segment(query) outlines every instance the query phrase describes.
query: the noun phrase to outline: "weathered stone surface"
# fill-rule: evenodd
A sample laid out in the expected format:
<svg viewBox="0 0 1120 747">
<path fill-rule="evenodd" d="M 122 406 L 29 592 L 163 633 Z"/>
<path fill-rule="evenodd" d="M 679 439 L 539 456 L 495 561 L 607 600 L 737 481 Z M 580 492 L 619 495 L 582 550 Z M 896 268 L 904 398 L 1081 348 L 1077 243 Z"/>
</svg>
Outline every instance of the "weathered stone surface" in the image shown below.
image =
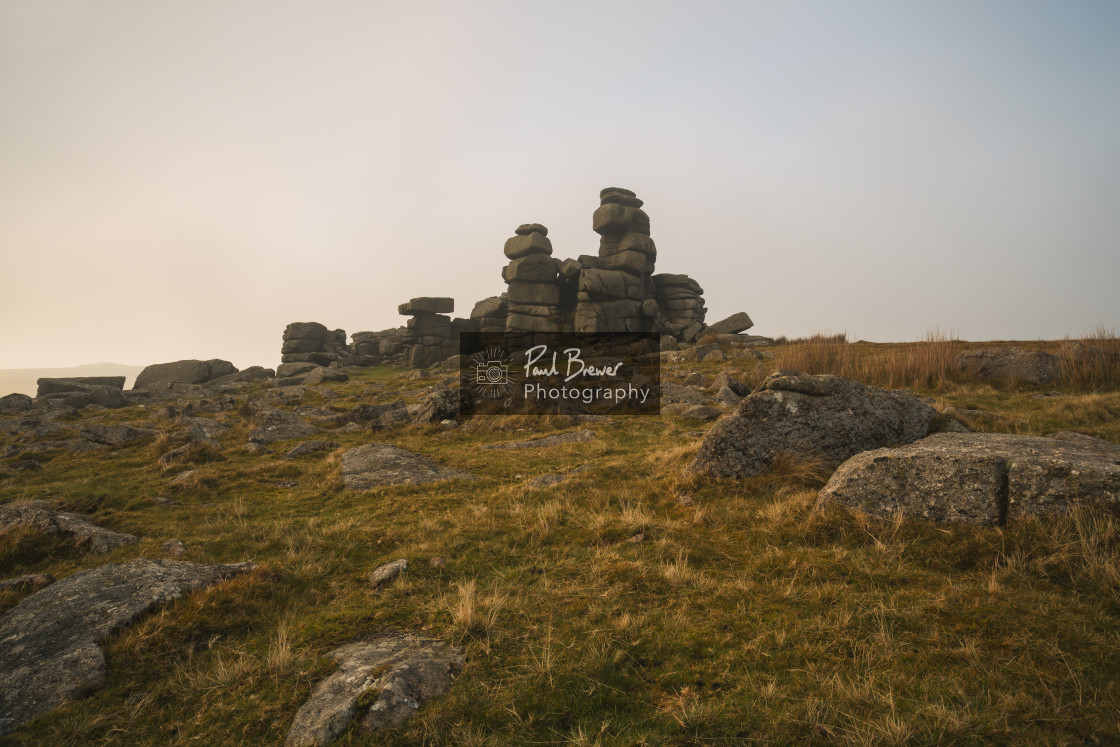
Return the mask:
<svg viewBox="0 0 1120 747">
<path fill-rule="evenodd" d="M 156 439 L 158 435 L 154 429 L 146 428 L 140 428 L 126 424 L 112 424 L 106 425 L 92 424 L 84 426 L 81 430 L 82 437 L 92 442 L 109 446 L 116 447 L 152 441 Z"/>
<path fill-rule="evenodd" d="M 340 475 L 345 486 L 352 490 L 367 490 L 377 487 L 406 484 L 421 484 L 459 478 L 473 478 L 470 474 L 441 465 L 424 456 L 389 445 L 374 443 L 347 450 L 342 457 Z"/>
<path fill-rule="evenodd" d="M 592 224 L 593 230 L 601 235 L 609 233 L 620 232 L 633 229 L 637 225 L 641 225 L 642 221 L 640 215 L 645 216 L 640 209 L 611 203 L 603 204 L 594 212 Z M 648 226 L 648 216 L 644 224 Z"/>
<path fill-rule="evenodd" d="M 746 312 L 738 312 L 728 317 L 710 325 L 705 329 L 705 334 L 733 334 L 738 333 L 753 327 L 753 322 Z"/>
<path fill-rule="evenodd" d="M 838 376 L 813 376 L 783 369 L 771 374 L 757 391 L 742 400 L 736 414 L 721 419 L 706 435 L 697 455 L 687 468 L 688 472 L 724 477 L 749 477 L 765 471 L 780 453 L 800 458 L 815 458 L 835 465 L 862 451 L 911 442 L 927 436 L 938 413 L 910 391 L 892 391 L 869 386 Z"/>
<path fill-rule="evenodd" d="M 0 414 L 6 414 L 22 412 L 26 412 L 32 408 L 32 397 L 21 393 L 13 393 L 0 398 Z"/>
<path fill-rule="evenodd" d="M 138 375 L 133 387 L 134 390 L 149 388 L 155 385 L 180 383 L 185 384 L 200 384 L 238 371 L 230 362 L 217 359 L 205 361 L 192 359 L 166 363 L 149 365 Z"/>
<path fill-rule="evenodd" d="M 398 313 L 402 315 L 414 315 L 427 313 L 438 314 L 448 314 L 454 312 L 454 299 L 447 297 L 418 297 L 398 306 Z"/>
<path fill-rule="evenodd" d="M 106 376 L 104 377 L 76 377 L 54 378 L 41 378 L 37 380 L 37 396 L 41 396 L 54 393 L 84 391 L 97 387 L 110 387 L 118 390 L 123 389 L 126 376 Z"/>
<path fill-rule="evenodd" d="M 714 379 L 710 388 L 718 392 L 722 388 L 726 387 L 739 397 L 748 396 L 751 392 L 751 387 L 738 380 L 728 371 L 721 371 Z"/>
<path fill-rule="evenodd" d="M 705 399 L 704 393 L 698 390 L 688 386 L 683 386 L 670 382 L 662 382 L 660 389 L 660 394 L 662 403 L 686 403 L 695 405 L 704 403 Z"/>
<path fill-rule="evenodd" d="M 276 370 L 276 375 L 281 378 L 286 378 L 304 375 L 319 367 L 318 363 L 310 362 L 293 362 L 291 363 L 283 363 L 278 366 Z"/>
<path fill-rule="evenodd" d="M 883 448 L 857 454 L 840 466 L 820 494 L 819 503 L 835 502 L 879 517 L 891 518 L 896 512 L 936 522 L 993 525 L 1025 516 L 1064 512 L 1077 501 L 1120 508 L 1120 445 L 1076 434 L 1062 439 L 989 433 L 939 433 L 897 448 Z"/>
<path fill-rule="evenodd" d="M 167 560 L 156 561 L 141 559 L 122 564 L 111 564 L 72 575 L 28 597 L 0 618 L 0 735 L 11 731 L 27 720 L 51 710 L 88 689 L 103 683 L 107 663 L 97 643 L 149 610 L 228 577 L 251 570 L 251 563 L 215 566 Z"/>
<path fill-rule="evenodd" d="M 641 279 L 627 272 L 615 270 L 586 269 L 580 275 L 579 292 L 590 294 L 593 301 L 602 298 L 616 298 L 638 300 L 643 299 L 643 285 Z"/>
<path fill-rule="evenodd" d="M 717 409 L 702 405 L 693 405 L 682 411 L 681 416 L 688 419 L 703 421 L 708 421 L 716 419 L 723 413 Z"/>
<path fill-rule="evenodd" d="M 408 409 L 410 419 L 416 423 L 436 423 L 449 419 L 455 419 L 463 413 L 470 412 L 471 404 L 469 391 L 459 388 L 450 388 L 432 392 L 421 397 L 419 401 Z"/>
<path fill-rule="evenodd" d="M 373 588 L 376 589 L 389 583 L 402 573 L 408 570 L 409 564 L 407 559 L 399 559 L 382 565 L 373 570 L 369 576 L 369 580 Z"/>
<path fill-rule="evenodd" d="M 553 249 L 551 242 L 544 234 L 534 232 L 526 235 L 516 235 L 505 242 L 504 253 L 509 259 L 515 259 L 533 254 L 540 254 L 551 255 Z"/>
<path fill-rule="evenodd" d="M 242 407 L 242 414 L 249 418 L 254 427 L 248 435 L 248 440 L 253 443 L 268 444 L 283 440 L 309 437 L 319 433 L 320 429 L 304 422 L 295 414 L 256 403 Z"/>
<path fill-rule="evenodd" d="M 1048 384 L 1058 380 L 1060 373 L 1057 358 L 1051 354 L 1014 348 L 991 348 L 963 352 L 956 359 L 957 366 L 964 373 L 984 381 L 1012 380 L 1035 384 Z"/>
<path fill-rule="evenodd" d="M 134 535 L 112 531 L 92 524 L 84 517 L 73 513 L 54 511 L 44 502 L 32 502 L 23 504 L 8 504 L 0 505 L 0 532 L 17 527 L 28 527 L 37 529 L 49 534 L 61 534 L 70 536 L 76 546 L 94 553 L 105 553 L 124 545 L 135 543 L 138 539 Z"/>
<path fill-rule="evenodd" d="M 533 233 L 537 233 L 547 237 L 548 229 L 540 223 L 532 223 L 530 224 L 522 224 L 515 230 L 515 234 L 520 236 L 529 235 Z"/>
<path fill-rule="evenodd" d="M 595 439 L 594 431 L 580 430 L 570 432 L 522 441 L 484 445 L 482 449 L 497 449 L 501 450 L 541 448 L 574 443 L 584 443 Z"/>
<path fill-rule="evenodd" d="M 297 712 L 285 742 L 285 747 L 323 747 L 339 737 L 355 718 L 361 718 L 361 731 L 371 731 L 398 726 L 408 719 L 426 702 L 447 693 L 465 661 L 463 650 L 447 642 L 402 635 L 388 635 L 343 646 L 328 654 L 340 664 L 336 672 L 315 686 L 308 701 Z M 359 713 L 360 703 L 371 695 L 375 695 L 366 713 Z"/>
<path fill-rule="evenodd" d="M 316 367 L 306 374 L 301 383 L 311 385 L 332 382 L 341 383 L 349 380 L 349 375 L 342 371 L 337 369 L 326 367 Z"/>
<path fill-rule="evenodd" d="M 560 304 L 560 290 L 556 285 L 545 283 L 530 283 L 517 281 L 510 283 L 508 290 L 508 300 L 512 304 L 550 305 L 554 306 Z"/>
<path fill-rule="evenodd" d="M 645 254 L 635 251 L 622 251 L 600 258 L 597 266 L 602 270 L 613 270 L 622 271 L 638 277 L 648 274 L 651 268 L 651 262 Z"/>
<path fill-rule="evenodd" d="M 506 298 L 504 295 L 487 298 L 476 303 L 470 315 L 470 319 L 481 319 L 487 317 L 504 317 L 506 314 Z"/>
<path fill-rule="evenodd" d="M 302 339 L 325 340 L 330 336 L 330 332 L 325 325 L 317 322 L 295 322 L 287 325 L 283 334 L 284 341 L 295 339 Z"/>
<path fill-rule="evenodd" d="M 531 283 L 554 283 L 557 278 L 560 264 L 559 260 L 545 254 L 532 254 L 511 261 L 503 270 L 503 278 L 507 283 L 516 281 Z"/>
</svg>

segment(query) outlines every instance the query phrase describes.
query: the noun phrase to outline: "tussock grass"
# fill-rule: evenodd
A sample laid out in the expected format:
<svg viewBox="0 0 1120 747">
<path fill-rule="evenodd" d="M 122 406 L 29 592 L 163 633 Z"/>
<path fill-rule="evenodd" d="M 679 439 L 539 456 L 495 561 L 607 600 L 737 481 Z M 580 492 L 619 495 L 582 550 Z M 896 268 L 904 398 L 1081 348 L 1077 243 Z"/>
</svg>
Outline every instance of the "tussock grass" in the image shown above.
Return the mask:
<svg viewBox="0 0 1120 747">
<path fill-rule="evenodd" d="M 977 383 L 969 372 L 956 367 L 956 358 L 963 351 L 980 347 L 991 347 L 993 343 L 969 343 L 959 340 L 953 332 L 934 329 L 927 332 L 923 340 L 912 343 L 873 344 L 848 342 L 846 335 L 825 333 L 795 340 L 777 339 L 781 346 L 775 350 L 774 367 L 787 368 L 814 374 L 832 374 L 887 388 L 907 388 L 927 390 L 941 390 L 951 386 Z M 1014 346 L 1051 352 L 1059 359 L 1060 380 L 1056 386 L 1074 392 L 1090 392 L 1120 386 L 1120 338 L 1102 325 L 1080 339 L 1055 342 L 1014 343 Z"/>
</svg>

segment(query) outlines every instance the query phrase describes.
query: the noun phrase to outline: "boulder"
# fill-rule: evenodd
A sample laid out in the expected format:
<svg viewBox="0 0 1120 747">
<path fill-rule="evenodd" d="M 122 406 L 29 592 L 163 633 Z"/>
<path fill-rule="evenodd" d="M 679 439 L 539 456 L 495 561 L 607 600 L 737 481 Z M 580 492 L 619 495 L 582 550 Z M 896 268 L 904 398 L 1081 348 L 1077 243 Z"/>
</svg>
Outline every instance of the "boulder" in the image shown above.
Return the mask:
<svg viewBox="0 0 1120 747">
<path fill-rule="evenodd" d="M 495 296 L 483 300 L 476 303 L 470 315 L 470 319 L 480 319 L 488 317 L 504 317 L 506 314 L 506 296 Z"/>
<path fill-rule="evenodd" d="M 8 414 L 29 411 L 32 407 L 32 397 L 21 393 L 13 393 L 0 398 L 0 414 Z"/>
<path fill-rule="evenodd" d="M 735 334 L 747 330 L 753 326 L 753 322 L 746 312 L 738 312 L 728 317 L 710 325 L 705 329 L 705 334 Z"/>
<path fill-rule="evenodd" d="M 533 233 L 537 233 L 547 237 L 548 229 L 540 223 L 533 223 L 531 224 L 522 224 L 515 230 L 515 234 L 521 236 L 529 235 Z"/>
<path fill-rule="evenodd" d="M 316 322 L 296 322 L 287 325 L 283 334 L 283 339 L 286 341 L 294 339 L 302 339 L 325 340 L 330 336 L 330 332 L 323 324 Z"/>
<path fill-rule="evenodd" d="M 388 634 L 373 639 L 345 645 L 330 652 L 329 656 L 339 663 L 337 671 L 314 687 L 310 697 L 298 710 L 285 741 L 285 747 L 320 747 L 329 744 L 341 735 L 354 719 L 360 719 L 360 731 L 367 732 L 398 726 L 407 720 L 426 702 L 447 693 L 465 661 L 463 649 L 447 642 L 397 634 Z"/>
<path fill-rule="evenodd" d="M 124 388 L 125 376 L 106 376 L 104 377 L 78 377 L 56 378 L 41 378 L 37 380 L 37 396 L 65 392 L 75 392 L 86 391 L 96 387 L 108 387 L 120 390 Z"/>
<path fill-rule="evenodd" d="M 376 589 L 388 584 L 408 569 L 409 564 L 407 559 L 400 559 L 380 565 L 370 573 L 369 578 L 372 587 Z"/>
<path fill-rule="evenodd" d="M 503 278 L 507 283 L 515 281 L 530 283 L 545 283 L 552 284 L 556 280 L 560 264 L 559 260 L 544 254 L 532 254 L 511 261 L 503 271 Z"/>
<path fill-rule="evenodd" d="M 238 372 L 231 362 L 215 359 L 205 361 L 192 359 L 166 363 L 149 365 L 140 372 L 132 389 L 138 390 L 155 386 L 179 383 L 184 384 L 201 384 L 222 376 Z"/>
<path fill-rule="evenodd" d="M 418 297 L 398 306 L 398 313 L 402 315 L 435 314 L 447 314 L 454 311 L 454 299 L 447 297 Z"/>
<path fill-rule="evenodd" d="M 473 478 L 471 474 L 443 466 L 423 456 L 390 445 L 374 443 L 344 451 L 342 456 L 340 475 L 347 489 L 363 491 L 378 487 L 406 484 L 422 484 L 458 478 Z"/>
<path fill-rule="evenodd" d="M 878 449 L 857 454 L 840 466 L 820 494 L 819 504 L 836 503 L 887 519 L 898 513 L 935 522 L 994 525 L 1026 516 L 1064 512 L 1076 502 L 1097 504 L 1120 510 L 1120 445 L 1074 433 L 1057 438 L 985 433 L 939 433 L 900 447 Z"/>
<path fill-rule="evenodd" d="M 749 477 L 764 472 L 779 455 L 817 459 L 834 466 L 862 451 L 912 442 L 929 434 L 937 412 L 911 392 L 881 389 L 832 375 L 813 376 L 783 369 L 768 376 L 758 391 L 744 398 L 735 413 L 722 418 L 706 435 L 698 453 L 686 469 L 688 473 L 727 477 Z"/>
<path fill-rule="evenodd" d="M 97 643 L 146 612 L 192 591 L 205 588 L 233 575 L 250 571 L 253 564 L 209 565 L 176 561 L 139 559 L 123 564 L 111 564 L 71 575 L 26 598 L 0 618 L 0 735 L 6 734 L 32 718 L 52 710 L 105 681 L 106 659 Z"/>
<path fill-rule="evenodd" d="M 505 242 L 504 253 L 509 259 L 515 259 L 533 254 L 540 254 L 551 255 L 553 250 L 551 242 L 543 233 L 534 232 L 524 235 L 516 235 Z"/>
<path fill-rule="evenodd" d="M 985 381 L 1010 380 L 1033 384 L 1049 384 L 1058 380 L 1060 372 L 1057 358 L 1051 354 L 1014 348 L 989 348 L 962 352 L 956 359 L 956 365 L 963 374 Z"/>
<path fill-rule="evenodd" d="M 0 505 L 0 532 L 17 527 L 27 527 L 37 529 L 49 534 L 58 534 L 70 536 L 77 547 L 96 553 L 105 553 L 125 545 L 135 543 L 138 539 L 134 535 L 112 531 L 92 524 L 86 518 L 76 514 L 52 510 L 45 502 L 32 502 L 23 504 L 10 504 Z"/>
<path fill-rule="evenodd" d="M 432 392 L 421 397 L 419 401 L 408 409 L 410 419 L 415 423 L 437 423 L 445 420 L 458 418 L 461 414 L 470 412 L 471 408 L 470 391 L 460 388 L 450 388 Z"/>
<path fill-rule="evenodd" d="M 153 441 L 158 437 L 158 433 L 153 429 L 147 428 L 140 428 L 127 424 L 111 424 L 107 425 L 95 424 L 85 425 L 81 430 L 81 436 L 91 442 L 113 447 L 117 447 Z"/>
</svg>

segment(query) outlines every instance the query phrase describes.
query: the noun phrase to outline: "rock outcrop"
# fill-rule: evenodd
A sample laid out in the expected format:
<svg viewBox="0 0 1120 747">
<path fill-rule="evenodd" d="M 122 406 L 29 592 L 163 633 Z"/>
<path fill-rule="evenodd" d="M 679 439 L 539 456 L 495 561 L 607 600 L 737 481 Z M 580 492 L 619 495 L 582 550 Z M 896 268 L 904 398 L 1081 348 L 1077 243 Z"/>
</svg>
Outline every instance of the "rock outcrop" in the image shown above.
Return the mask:
<svg viewBox="0 0 1120 747">
<path fill-rule="evenodd" d="M 28 597 L 0 617 L 0 735 L 6 734 L 31 718 L 47 712 L 105 680 L 106 660 L 97 643 L 149 610 L 228 577 L 251 570 L 251 563 L 216 566 L 167 560 L 157 561 L 141 559 L 122 564 L 110 564 L 69 576 Z"/>
<path fill-rule="evenodd" d="M 1033 384 L 1049 384 L 1058 380 L 1060 373 L 1058 361 L 1056 357 L 1048 353 L 1012 348 L 989 348 L 962 352 L 956 358 L 956 364 L 963 374 L 985 381 L 1010 380 Z"/>
<path fill-rule="evenodd" d="M 133 387 L 134 390 L 170 389 L 177 385 L 192 385 L 203 384 L 230 374 L 237 373 L 238 369 L 230 362 L 218 359 L 204 360 L 190 359 L 167 363 L 155 364 L 145 367 L 137 377 Z"/>
<path fill-rule="evenodd" d="M 425 703 L 446 693 L 465 663 L 464 650 L 445 641 L 425 639 L 407 635 L 386 635 L 374 639 L 348 644 L 331 651 L 329 655 L 339 663 L 337 671 L 315 686 L 308 701 L 298 710 L 285 742 L 286 747 L 323 747 L 338 738 L 355 719 L 360 719 L 360 731 L 367 732 L 394 727 L 403 723 Z"/>
<path fill-rule="evenodd" d="M 686 469 L 690 473 L 726 477 L 746 477 L 761 474 L 780 454 L 800 459 L 811 458 L 835 466 L 861 451 L 911 442 L 928 435 L 938 413 L 910 391 L 894 391 L 864 385 L 846 378 L 828 375 L 815 376 L 782 369 L 770 375 L 756 392 L 742 399 L 735 414 L 724 417 L 708 431 L 696 456 Z"/>
<path fill-rule="evenodd" d="M 48 534 L 66 535 L 71 538 L 76 546 L 94 553 L 105 553 L 124 545 L 135 543 L 138 538 L 131 534 L 112 531 L 90 523 L 87 518 L 73 513 L 54 511 L 44 501 L 21 504 L 8 504 L 0 505 L 0 532 L 19 527 L 24 527 L 36 529 Z"/>
<path fill-rule="evenodd" d="M 454 299 L 445 297 L 419 297 L 399 306 L 398 312 L 409 317 L 403 342 L 408 351 L 409 361 L 414 368 L 421 368 L 441 362 L 450 357 L 459 353 L 459 341 L 457 332 L 453 331 L 451 317 L 446 316 L 454 310 Z"/>
<path fill-rule="evenodd" d="M 286 326 L 283 334 L 282 355 L 282 363 L 312 363 L 325 367 L 342 359 L 348 352 L 346 344 L 346 332 L 340 329 L 332 330 L 317 322 L 294 322 Z"/>
<path fill-rule="evenodd" d="M 405 484 L 421 484 L 459 478 L 470 478 L 474 475 L 441 465 L 424 456 L 389 445 L 375 443 L 347 450 L 342 456 L 340 474 L 346 488 L 361 491 L 377 487 Z"/>
<path fill-rule="evenodd" d="M 1019 517 L 1064 512 L 1077 501 L 1120 508 L 1120 445 L 1074 433 L 1058 438 L 982 433 L 939 433 L 900 447 L 878 449 L 857 454 L 839 467 L 820 494 L 819 504 L 836 503 L 889 519 L 897 513 L 934 522 L 997 525 Z"/>
</svg>

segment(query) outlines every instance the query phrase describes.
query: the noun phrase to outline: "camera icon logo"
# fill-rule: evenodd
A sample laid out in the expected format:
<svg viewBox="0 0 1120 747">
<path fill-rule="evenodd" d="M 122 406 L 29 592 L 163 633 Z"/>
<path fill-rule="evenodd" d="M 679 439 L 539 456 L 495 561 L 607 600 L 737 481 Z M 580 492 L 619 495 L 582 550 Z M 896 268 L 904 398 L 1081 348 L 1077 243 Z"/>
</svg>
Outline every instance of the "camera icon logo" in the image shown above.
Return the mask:
<svg viewBox="0 0 1120 747">
<path fill-rule="evenodd" d="M 491 347 L 472 356 L 471 361 L 473 363 L 475 391 L 481 396 L 490 399 L 501 399 L 509 394 L 513 388 L 510 378 L 510 354 L 500 347 Z"/>
<path fill-rule="evenodd" d="M 483 362 L 476 363 L 476 383 L 493 385 L 509 383 L 509 366 L 501 360 L 491 360 Z"/>
</svg>

